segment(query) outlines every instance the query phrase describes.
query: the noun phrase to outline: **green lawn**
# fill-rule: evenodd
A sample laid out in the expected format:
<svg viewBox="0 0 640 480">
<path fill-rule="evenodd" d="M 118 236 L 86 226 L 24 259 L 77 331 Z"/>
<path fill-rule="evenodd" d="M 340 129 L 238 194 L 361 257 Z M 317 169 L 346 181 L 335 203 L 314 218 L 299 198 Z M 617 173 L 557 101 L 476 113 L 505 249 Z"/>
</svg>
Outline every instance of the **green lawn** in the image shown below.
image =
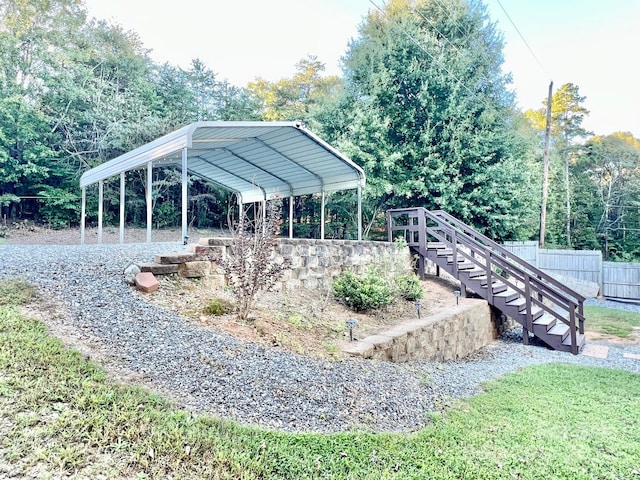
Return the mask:
<svg viewBox="0 0 640 480">
<path fill-rule="evenodd" d="M 431 426 L 413 434 L 378 434 L 354 432 L 339 434 L 290 434 L 241 426 L 235 423 L 177 410 L 166 401 L 139 388 L 123 387 L 107 379 L 102 370 L 48 335 L 43 323 L 24 318 L 16 307 L 0 305 L 0 477 L 9 472 L 17 478 L 38 472 L 38 478 L 73 476 L 77 478 L 169 478 L 290 479 L 619 479 L 640 478 L 640 375 L 622 371 L 557 364 L 527 368 L 486 385 L 487 392 L 457 404 L 445 414 L 433 416 Z"/>
<path fill-rule="evenodd" d="M 631 312 L 622 311 L 604 307 L 584 306 L 585 322 L 585 327 L 587 330 L 614 336 L 625 339 L 628 339 L 634 327 L 640 327 L 640 314 Z"/>
</svg>

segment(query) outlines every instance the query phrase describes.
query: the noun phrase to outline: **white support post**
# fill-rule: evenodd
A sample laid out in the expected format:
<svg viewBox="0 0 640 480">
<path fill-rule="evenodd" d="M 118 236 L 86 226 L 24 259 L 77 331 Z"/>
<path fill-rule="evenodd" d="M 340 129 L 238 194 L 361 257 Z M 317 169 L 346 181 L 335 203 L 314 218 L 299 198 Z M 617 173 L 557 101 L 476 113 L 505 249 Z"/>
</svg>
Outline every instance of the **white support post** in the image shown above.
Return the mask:
<svg viewBox="0 0 640 480">
<path fill-rule="evenodd" d="M 120 173 L 120 213 L 119 236 L 119 243 L 122 244 L 124 243 L 125 214 L 125 173 L 124 171 Z"/>
<path fill-rule="evenodd" d="M 146 201 L 147 225 L 147 243 L 151 243 L 152 219 L 153 206 L 152 203 L 152 162 L 147 163 L 147 178 Z"/>
<path fill-rule="evenodd" d="M 98 216 L 98 244 L 102 244 L 103 236 L 103 203 L 104 195 L 103 180 L 99 180 L 99 193 Z"/>
<path fill-rule="evenodd" d="M 86 187 L 81 188 L 81 222 L 80 226 L 81 234 L 81 240 L 80 238 L 81 245 L 85 245 L 85 237 L 86 215 Z"/>
<path fill-rule="evenodd" d="M 262 231 L 263 236 L 266 235 L 266 224 L 267 220 L 266 215 L 266 196 L 262 201 L 262 221 L 263 233 Z"/>
<path fill-rule="evenodd" d="M 360 242 L 362 239 L 362 187 L 358 184 L 357 191 L 357 208 L 358 230 L 357 237 Z"/>
<path fill-rule="evenodd" d="M 293 237 L 293 227 L 294 197 L 290 195 L 289 200 L 289 238 L 292 239 Z"/>
<path fill-rule="evenodd" d="M 325 235 L 325 192 L 323 188 L 321 195 L 321 212 L 320 239 L 324 241 Z"/>
<path fill-rule="evenodd" d="M 181 167 L 182 181 L 181 205 L 182 225 L 182 240 L 185 246 L 188 242 L 188 165 L 187 148 L 182 149 L 182 163 Z"/>
</svg>

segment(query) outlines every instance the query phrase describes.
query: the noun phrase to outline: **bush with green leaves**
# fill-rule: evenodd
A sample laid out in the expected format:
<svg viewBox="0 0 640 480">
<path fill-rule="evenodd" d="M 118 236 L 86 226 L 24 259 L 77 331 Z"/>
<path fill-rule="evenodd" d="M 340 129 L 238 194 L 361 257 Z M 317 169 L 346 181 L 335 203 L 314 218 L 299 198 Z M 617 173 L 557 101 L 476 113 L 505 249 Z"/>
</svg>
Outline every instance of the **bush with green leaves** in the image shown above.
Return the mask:
<svg viewBox="0 0 640 480">
<path fill-rule="evenodd" d="M 333 282 L 333 291 L 336 298 L 355 311 L 371 310 L 385 307 L 391 304 L 394 300 L 399 299 L 407 301 L 415 301 L 424 297 L 424 292 L 419 278 L 412 269 L 410 263 L 403 254 L 407 247 L 405 242 L 401 240 L 395 242 L 395 252 L 381 256 L 376 262 L 368 266 L 367 271 L 364 275 L 357 275 L 352 272 L 345 272 Z"/>
<path fill-rule="evenodd" d="M 224 315 L 233 311 L 234 307 L 232 303 L 223 299 L 212 299 L 209 303 L 204 309 L 203 312 L 208 315 L 218 316 Z"/>
<path fill-rule="evenodd" d="M 395 277 L 394 282 L 395 290 L 398 297 L 408 301 L 414 301 L 423 298 L 424 292 L 418 276 L 414 273 L 407 273 Z"/>
<path fill-rule="evenodd" d="M 370 273 L 362 276 L 358 276 L 352 272 L 346 272 L 333 282 L 333 290 L 336 297 L 348 306 L 355 311 L 371 310 L 387 306 L 393 301 L 394 297 L 393 293 L 385 281 Z"/>
</svg>

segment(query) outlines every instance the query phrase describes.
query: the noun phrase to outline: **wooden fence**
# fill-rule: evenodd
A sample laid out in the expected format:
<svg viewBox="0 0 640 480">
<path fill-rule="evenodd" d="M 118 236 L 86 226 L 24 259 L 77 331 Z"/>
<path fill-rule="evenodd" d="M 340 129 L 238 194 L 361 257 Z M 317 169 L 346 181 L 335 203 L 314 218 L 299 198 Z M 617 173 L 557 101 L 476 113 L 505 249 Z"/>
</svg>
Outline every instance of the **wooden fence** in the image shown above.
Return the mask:
<svg viewBox="0 0 640 480">
<path fill-rule="evenodd" d="M 539 249 L 536 240 L 526 242 L 505 242 L 504 247 L 533 265 L 552 274 L 557 274 L 595 283 L 600 286 L 600 295 L 613 298 L 640 300 L 640 263 L 603 262 L 601 251 L 584 251 Z"/>
<path fill-rule="evenodd" d="M 612 262 L 603 262 L 601 292 L 602 296 L 615 298 L 640 300 L 640 263 Z"/>
</svg>

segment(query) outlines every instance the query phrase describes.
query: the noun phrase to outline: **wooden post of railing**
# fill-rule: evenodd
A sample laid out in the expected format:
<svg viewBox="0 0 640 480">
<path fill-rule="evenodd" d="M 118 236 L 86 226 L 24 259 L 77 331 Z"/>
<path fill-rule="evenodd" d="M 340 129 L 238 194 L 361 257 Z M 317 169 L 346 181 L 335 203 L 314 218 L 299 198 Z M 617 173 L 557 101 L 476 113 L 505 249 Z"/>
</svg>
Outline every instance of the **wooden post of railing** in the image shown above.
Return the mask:
<svg viewBox="0 0 640 480">
<path fill-rule="evenodd" d="M 492 271 L 491 252 L 489 248 L 485 248 L 485 265 L 487 280 L 487 299 L 488 303 L 493 304 L 493 287 L 492 285 L 493 281 L 492 276 L 493 272 Z"/>
<path fill-rule="evenodd" d="M 388 210 L 386 213 L 386 219 L 388 236 L 388 240 L 389 242 L 393 242 L 392 218 L 391 214 Z"/>
<path fill-rule="evenodd" d="M 523 326 L 523 344 L 528 346 L 529 342 L 529 332 L 532 328 L 532 298 L 530 276 L 525 274 L 525 289 L 526 311 L 526 318 L 525 323 Z"/>
<path fill-rule="evenodd" d="M 426 254 L 427 248 L 427 236 L 426 221 L 426 217 L 424 209 L 418 209 L 418 239 L 420 251 Z M 420 279 L 424 280 L 426 278 L 425 265 L 425 259 L 422 254 L 418 256 L 418 272 Z"/>
<path fill-rule="evenodd" d="M 538 294 L 538 301 L 543 302 L 543 296 L 541 291 L 539 291 Z M 538 282 L 541 283 L 542 281 L 542 277 L 538 275 L 537 278 Z"/>
<path fill-rule="evenodd" d="M 579 302 L 578 308 L 579 318 L 579 332 L 580 334 L 584 334 L 584 317 L 583 302 Z"/>
<path fill-rule="evenodd" d="M 453 229 L 452 234 L 452 252 L 453 258 L 452 256 L 453 268 L 453 274 L 457 279 L 458 277 L 458 271 L 457 250 L 457 240 L 456 231 L 457 230 Z"/>
<path fill-rule="evenodd" d="M 571 353 L 577 356 L 578 352 L 577 336 L 575 316 L 576 305 L 571 303 L 570 308 L 570 326 L 571 348 Z"/>
</svg>

